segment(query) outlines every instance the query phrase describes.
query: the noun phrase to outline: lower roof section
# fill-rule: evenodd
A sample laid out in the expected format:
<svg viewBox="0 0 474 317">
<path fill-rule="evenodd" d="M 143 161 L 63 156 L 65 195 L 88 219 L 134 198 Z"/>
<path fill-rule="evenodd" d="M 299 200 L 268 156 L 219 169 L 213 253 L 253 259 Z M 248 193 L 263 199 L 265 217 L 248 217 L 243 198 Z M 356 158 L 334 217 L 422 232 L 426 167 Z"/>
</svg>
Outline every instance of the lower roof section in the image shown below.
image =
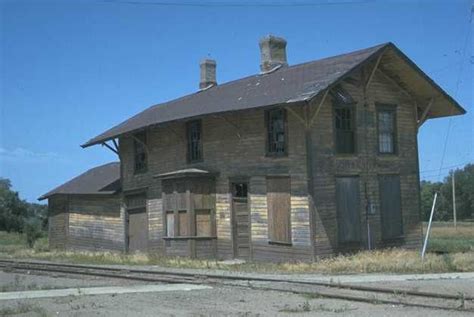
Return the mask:
<svg viewBox="0 0 474 317">
<path fill-rule="evenodd" d="M 50 191 L 38 198 L 38 200 L 43 200 L 55 195 L 61 194 L 90 195 L 104 195 L 113 194 L 121 190 L 120 179 L 120 162 L 111 162 L 91 169 L 70 180 Z"/>
</svg>

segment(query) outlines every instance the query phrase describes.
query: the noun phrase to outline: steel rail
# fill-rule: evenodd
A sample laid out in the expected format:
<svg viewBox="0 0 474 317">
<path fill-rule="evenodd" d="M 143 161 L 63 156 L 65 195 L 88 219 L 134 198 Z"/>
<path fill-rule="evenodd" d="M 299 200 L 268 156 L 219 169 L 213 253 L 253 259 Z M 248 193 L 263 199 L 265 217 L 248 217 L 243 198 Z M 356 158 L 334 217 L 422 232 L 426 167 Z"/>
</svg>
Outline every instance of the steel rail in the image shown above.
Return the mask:
<svg viewBox="0 0 474 317">
<path fill-rule="evenodd" d="M 433 298 L 459 300 L 461 296 L 457 295 L 400 289 L 394 289 L 359 285 L 349 284 L 333 283 L 313 281 L 306 281 L 286 279 L 271 278 L 229 275 L 192 273 L 186 272 L 176 272 L 153 270 L 129 269 L 99 266 L 44 262 L 27 261 L 7 260 L 1 259 L 0 263 L 8 263 L 50 266 L 58 266 L 81 269 L 94 269 L 107 271 L 124 272 L 153 275 L 166 275 L 180 277 L 194 277 L 221 279 L 260 282 L 275 282 L 327 287 L 354 290 L 393 294 L 401 294 L 422 297 L 428 297 Z M 464 300 L 474 300 L 474 296 L 466 296 Z"/>
<path fill-rule="evenodd" d="M 24 270 L 63 273 L 104 277 L 117 278 L 150 282 L 179 283 L 190 283 L 195 284 L 199 283 L 218 284 L 220 280 L 228 280 L 254 282 L 283 283 L 300 285 L 315 286 L 319 286 L 329 288 L 337 288 L 363 292 L 420 297 L 460 301 L 464 302 L 474 300 L 474 297 L 445 294 L 398 289 L 392 289 L 346 284 L 339 284 L 320 282 L 255 277 L 243 276 L 229 276 L 214 274 L 199 274 L 184 272 L 175 272 L 137 269 L 128 269 L 88 265 L 65 264 L 61 263 L 23 261 L 13 260 L 0 260 L 0 267 Z M 371 303 L 380 303 L 413 306 L 427 308 L 445 309 L 452 310 L 464 310 L 459 308 L 413 303 L 383 299 L 378 299 L 312 291 L 300 291 L 284 289 L 249 286 L 256 289 L 280 291 L 302 294 L 311 294 L 323 297 Z M 133 275 L 128 275 L 123 273 L 154 275 L 163 277 L 148 277 Z M 213 279 L 218 280 L 214 283 L 208 279 Z M 115 272 L 121 274 L 105 273 L 105 272 Z"/>
</svg>

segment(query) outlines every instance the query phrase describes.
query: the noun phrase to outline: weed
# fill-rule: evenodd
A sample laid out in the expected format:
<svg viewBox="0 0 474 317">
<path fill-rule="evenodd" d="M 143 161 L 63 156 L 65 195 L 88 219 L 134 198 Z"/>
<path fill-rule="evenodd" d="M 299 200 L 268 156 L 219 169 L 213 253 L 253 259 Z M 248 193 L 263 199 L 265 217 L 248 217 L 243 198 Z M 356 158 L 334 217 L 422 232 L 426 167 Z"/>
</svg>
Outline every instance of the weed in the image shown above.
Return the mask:
<svg viewBox="0 0 474 317">
<path fill-rule="evenodd" d="M 280 312 L 293 313 L 307 312 L 311 311 L 311 306 L 309 302 L 307 301 L 306 301 L 301 305 L 296 306 L 298 307 L 291 307 L 288 305 L 284 305 L 286 306 L 282 309 L 278 311 Z"/>
<path fill-rule="evenodd" d="M 15 306 L 11 307 L 4 307 L 0 308 L 0 316 L 10 316 L 14 315 L 30 313 L 30 312 L 35 313 L 36 316 L 44 317 L 48 316 L 48 315 L 47 311 L 43 308 L 39 306 L 26 303 L 19 303 Z"/>
</svg>

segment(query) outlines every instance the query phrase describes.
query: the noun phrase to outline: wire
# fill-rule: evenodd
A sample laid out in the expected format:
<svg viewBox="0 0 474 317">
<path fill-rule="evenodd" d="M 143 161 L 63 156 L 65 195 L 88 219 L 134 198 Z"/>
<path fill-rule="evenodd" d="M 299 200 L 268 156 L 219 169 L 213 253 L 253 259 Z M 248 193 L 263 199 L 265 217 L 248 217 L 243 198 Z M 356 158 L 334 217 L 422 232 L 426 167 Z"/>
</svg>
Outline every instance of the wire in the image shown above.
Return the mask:
<svg viewBox="0 0 474 317">
<path fill-rule="evenodd" d="M 447 166 L 441 169 L 443 170 L 452 168 L 456 167 L 463 166 L 470 163 L 471 162 L 463 162 L 465 163 L 460 163 L 455 165 Z M 438 169 L 434 169 L 430 170 L 426 170 L 420 171 L 420 174 L 423 173 L 436 172 L 440 170 Z"/>
<path fill-rule="evenodd" d="M 471 8 L 471 12 L 469 22 L 469 26 L 466 35 L 463 47 L 462 48 L 462 54 L 459 72 L 457 80 L 456 85 L 454 96 L 456 98 L 458 93 L 459 87 L 461 81 L 463 66 L 463 62 L 464 60 L 470 33 L 471 29 L 472 17 L 474 13 L 474 6 L 472 7 Z M 447 131 L 443 148 L 443 152 L 440 166 L 438 174 L 438 180 L 440 179 L 441 175 L 442 168 L 443 166 L 446 153 L 449 136 L 452 123 L 452 118 L 451 115 L 449 119 Z"/>
<path fill-rule="evenodd" d="M 213 1 L 198 1 L 194 2 L 190 1 L 155 1 L 148 2 L 144 1 L 122 0 L 102 0 L 102 2 L 121 4 L 143 5 L 184 7 L 303 7 L 326 6 L 373 3 L 376 0 L 334 1 L 329 0 L 327 1 L 297 2 L 288 1 L 290 2 L 235 2 Z"/>
</svg>

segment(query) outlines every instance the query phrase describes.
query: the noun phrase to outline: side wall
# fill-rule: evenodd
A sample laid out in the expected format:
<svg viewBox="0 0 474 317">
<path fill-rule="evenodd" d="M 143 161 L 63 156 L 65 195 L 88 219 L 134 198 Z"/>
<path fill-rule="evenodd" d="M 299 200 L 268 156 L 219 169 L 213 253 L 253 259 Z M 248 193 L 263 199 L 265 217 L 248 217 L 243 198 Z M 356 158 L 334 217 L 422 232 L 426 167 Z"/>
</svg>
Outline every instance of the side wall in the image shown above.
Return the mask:
<svg viewBox="0 0 474 317">
<path fill-rule="evenodd" d="M 360 229 L 362 240 L 358 248 L 367 249 L 366 196 L 375 206 L 375 214 L 368 217 L 372 233 L 371 240 L 373 247 L 382 247 L 403 245 L 410 248 L 419 247 L 421 242 L 421 229 L 419 203 L 417 128 L 414 102 L 408 96 L 377 72 L 372 81 L 367 91 L 365 104 L 362 88 L 348 84 L 343 84 L 344 89 L 349 92 L 357 102 L 356 109 L 356 143 L 357 151 L 355 155 L 336 155 L 334 143 L 333 110 L 331 98 L 327 98 L 317 118 L 312 132 L 313 150 L 313 172 L 316 212 L 315 245 L 317 257 L 323 257 L 334 253 L 347 251 L 338 242 L 338 237 L 336 199 L 336 176 L 358 176 L 360 187 Z M 381 226 L 378 175 L 395 174 L 400 175 L 402 211 L 404 238 L 396 241 L 381 241 Z M 394 155 L 378 155 L 376 110 L 375 103 L 380 103 L 396 105 L 398 153 Z"/>
<path fill-rule="evenodd" d="M 124 230 L 123 213 L 119 196 L 111 197 L 78 196 L 80 197 L 70 196 L 69 201 L 69 209 L 68 248 L 74 249 L 91 250 L 109 250 L 124 251 Z"/>
<path fill-rule="evenodd" d="M 55 249 L 105 250 L 124 251 L 124 213 L 121 204 L 120 196 L 95 196 L 91 195 L 85 196 L 63 195 L 60 195 L 49 198 L 49 238 L 50 248 Z"/>
<path fill-rule="evenodd" d="M 48 203 L 48 209 L 49 217 L 48 221 L 49 225 L 48 231 L 49 241 L 49 247 L 52 249 L 64 249 L 67 247 L 68 227 L 68 201 L 67 196 L 61 195 L 49 198 Z"/>
<path fill-rule="evenodd" d="M 291 113 L 287 112 L 288 124 L 289 156 L 280 158 L 267 157 L 265 151 L 266 136 L 264 110 L 260 109 L 237 113 L 206 117 L 202 119 L 203 162 L 188 164 L 186 160 L 186 139 L 184 122 L 174 123 L 148 130 L 148 144 L 149 156 L 147 173 L 134 174 L 133 165 L 133 139 L 129 137 L 120 138 L 120 147 L 123 172 L 123 188 L 124 192 L 147 188 L 149 227 L 149 250 L 164 255 L 163 226 L 163 215 L 161 195 L 161 182 L 153 177 L 154 175 L 187 168 L 198 168 L 219 173 L 215 183 L 216 189 L 216 225 L 218 258 L 231 258 L 233 254 L 232 243 L 230 182 L 232 178 L 245 178 L 249 180 L 249 199 L 252 222 L 251 232 L 252 242 L 252 257 L 256 260 L 281 260 L 311 259 L 311 239 L 309 233 L 309 211 L 307 205 L 307 186 L 304 132 L 300 121 Z M 293 245 L 287 247 L 269 245 L 268 240 L 266 198 L 266 176 L 289 176 L 291 180 L 291 216 Z"/>
</svg>

